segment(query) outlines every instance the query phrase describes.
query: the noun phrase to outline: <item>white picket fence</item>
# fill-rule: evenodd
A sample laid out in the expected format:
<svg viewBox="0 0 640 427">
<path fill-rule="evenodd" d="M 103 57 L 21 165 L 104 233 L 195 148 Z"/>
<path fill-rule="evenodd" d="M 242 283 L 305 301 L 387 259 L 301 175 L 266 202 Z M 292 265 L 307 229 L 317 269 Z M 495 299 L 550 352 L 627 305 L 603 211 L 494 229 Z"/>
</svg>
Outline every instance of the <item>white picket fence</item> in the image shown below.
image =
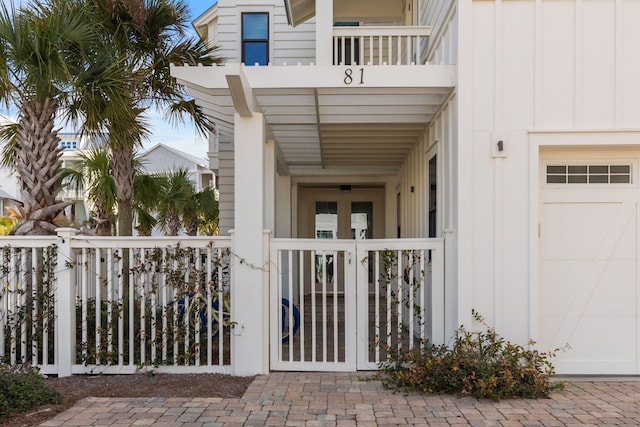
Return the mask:
<svg viewBox="0 0 640 427">
<path fill-rule="evenodd" d="M 147 370 L 172 373 L 216 372 L 233 374 L 240 364 L 233 349 L 245 328 L 262 329 L 262 313 L 253 313 L 234 329 L 235 323 L 243 313 L 231 313 L 233 303 L 241 311 L 243 294 L 234 293 L 233 270 L 247 261 L 234 252 L 234 237 L 172 237 L 160 238 L 79 236 L 74 229 L 60 229 L 55 237 L 9 237 L 0 239 L 0 363 L 36 365 L 44 374 L 66 375 L 94 373 L 126 374 Z M 327 240 L 302 239 L 269 239 L 265 262 L 270 298 L 260 310 L 270 310 L 270 370 L 349 370 L 374 369 L 394 351 L 429 343 L 444 343 L 444 241 L 440 239 Z M 266 357 L 267 350 L 258 345 L 255 350 L 255 358 Z"/>
<path fill-rule="evenodd" d="M 275 370 L 309 370 L 348 371 L 376 369 L 392 353 L 431 343 L 444 344 L 444 240 L 439 239 L 320 240 L 310 239 L 272 239 L 271 244 L 271 306 L 278 308 L 271 310 L 271 347 L 270 367 Z"/>
<path fill-rule="evenodd" d="M 229 254 L 231 239 L 222 237 L 154 238 L 77 236 L 69 228 L 50 238 L 5 238 L 3 244 L 0 277 L 0 358 L 11 364 L 29 364 L 40 367 L 42 373 L 62 375 L 88 373 L 132 373 L 146 368 L 162 372 L 214 372 L 229 373 L 231 369 L 230 309 L 231 285 Z"/>
</svg>

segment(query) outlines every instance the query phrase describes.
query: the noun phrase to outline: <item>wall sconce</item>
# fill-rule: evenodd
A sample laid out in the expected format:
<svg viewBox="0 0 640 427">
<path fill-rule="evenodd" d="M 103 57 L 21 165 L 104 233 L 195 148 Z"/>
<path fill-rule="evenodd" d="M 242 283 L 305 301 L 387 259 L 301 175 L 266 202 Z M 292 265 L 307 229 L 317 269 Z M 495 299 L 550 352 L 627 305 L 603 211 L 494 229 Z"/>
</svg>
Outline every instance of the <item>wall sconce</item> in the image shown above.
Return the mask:
<svg viewBox="0 0 640 427">
<path fill-rule="evenodd" d="M 503 152 L 504 150 L 504 144 L 502 140 L 499 140 L 497 143 L 497 147 L 499 152 Z"/>
</svg>

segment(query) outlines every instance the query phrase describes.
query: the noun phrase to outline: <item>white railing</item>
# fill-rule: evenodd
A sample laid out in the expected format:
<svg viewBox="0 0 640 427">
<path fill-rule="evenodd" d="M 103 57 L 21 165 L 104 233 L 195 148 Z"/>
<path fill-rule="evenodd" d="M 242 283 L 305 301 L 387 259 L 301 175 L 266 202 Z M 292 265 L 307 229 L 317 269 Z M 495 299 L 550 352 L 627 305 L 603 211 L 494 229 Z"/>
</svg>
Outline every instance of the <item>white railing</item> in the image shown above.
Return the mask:
<svg viewBox="0 0 640 427">
<path fill-rule="evenodd" d="M 271 244 L 271 307 L 283 307 L 271 310 L 271 368 L 278 370 L 339 370 L 374 369 L 394 351 L 422 345 L 427 342 L 444 344 L 444 266 L 443 253 L 444 243 L 442 239 L 326 240 L 300 239 L 272 239 Z"/>
<path fill-rule="evenodd" d="M 144 368 L 165 372 L 231 372 L 231 279 L 229 266 L 230 238 L 189 237 L 185 238 L 133 238 L 78 236 L 68 230 L 52 238 L 5 238 L 2 242 L 2 264 L 0 275 L 0 357 L 11 364 L 28 363 L 39 367 L 43 373 L 67 375 L 73 373 L 132 373 Z"/>
<path fill-rule="evenodd" d="M 358 368 L 363 369 L 376 369 L 380 362 L 385 362 L 390 354 L 396 351 L 407 350 L 426 343 L 443 344 L 445 339 L 444 330 L 445 301 L 444 296 L 444 239 L 394 239 L 392 240 L 367 240 L 359 241 L 357 246 L 358 274 L 358 307 L 358 324 L 365 324 L 367 328 L 359 328 Z"/>
<path fill-rule="evenodd" d="M 230 264 L 243 261 L 235 254 L 233 237 L 174 237 L 160 238 L 79 236 L 74 229 L 61 229 L 54 237 L 9 237 L 0 239 L 0 362 L 36 365 L 44 374 L 133 373 L 142 369 L 176 373 L 203 372 L 233 373 L 234 326 L 231 299 L 234 295 Z M 374 369 L 394 351 L 421 345 L 427 341 L 438 344 L 444 343 L 444 241 L 440 239 L 330 240 L 296 239 L 271 239 L 269 243 L 271 369 L 320 370 Z"/>
<path fill-rule="evenodd" d="M 12 365 L 19 363 L 37 366 L 55 364 L 54 344 L 54 329 L 55 315 L 54 304 L 55 278 L 57 269 L 55 244 L 57 238 L 43 237 L 26 237 L 5 242 L 4 248 L 0 249 L 0 358 Z"/>
<path fill-rule="evenodd" d="M 426 60 L 425 55 L 428 39 L 431 33 L 431 27 L 404 26 L 364 26 L 360 27 L 333 27 L 333 56 L 335 65 L 423 65 Z"/>
</svg>

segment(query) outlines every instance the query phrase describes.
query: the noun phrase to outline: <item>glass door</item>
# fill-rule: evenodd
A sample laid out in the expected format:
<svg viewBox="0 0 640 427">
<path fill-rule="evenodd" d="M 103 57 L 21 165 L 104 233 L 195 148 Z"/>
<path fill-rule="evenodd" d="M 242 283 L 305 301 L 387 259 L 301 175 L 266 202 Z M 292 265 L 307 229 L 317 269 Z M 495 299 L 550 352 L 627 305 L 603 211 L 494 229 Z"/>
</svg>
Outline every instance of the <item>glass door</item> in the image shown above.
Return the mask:
<svg viewBox="0 0 640 427">
<path fill-rule="evenodd" d="M 353 188 L 348 191 L 341 190 L 337 188 L 301 188 L 299 194 L 298 237 L 303 238 L 330 239 L 361 239 L 384 238 L 384 188 L 380 187 L 367 188 Z"/>
</svg>

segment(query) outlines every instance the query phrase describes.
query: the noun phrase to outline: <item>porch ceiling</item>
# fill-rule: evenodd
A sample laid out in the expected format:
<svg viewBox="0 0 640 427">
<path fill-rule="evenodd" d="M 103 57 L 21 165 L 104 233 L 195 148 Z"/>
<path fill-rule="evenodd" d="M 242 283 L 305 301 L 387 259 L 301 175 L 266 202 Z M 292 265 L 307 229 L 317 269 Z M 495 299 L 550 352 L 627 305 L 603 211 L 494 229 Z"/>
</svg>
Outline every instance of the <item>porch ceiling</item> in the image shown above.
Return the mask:
<svg viewBox="0 0 640 427">
<path fill-rule="evenodd" d="M 449 66 L 415 66 L 411 68 L 421 70 L 423 74 L 412 72 L 407 75 L 405 86 L 384 84 L 336 87 L 335 81 L 344 82 L 344 66 L 335 77 L 324 83 L 325 77 L 306 83 L 304 68 L 316 72 L 319 67 L 305 67 L 283 67 L 288 69 L 299 69 L 295 79 L 288 79 L 276 72 L 270 80 L 268 75 L 282 67 L 242 67 L 238 72 L 243 85 L 249 108 L 264 115 L 270 137 L 276 141 L 280 150 L 281 160 L 292 174 L 311 174 L 326 170 L 354 173 L 392 173 L 396 171 L 453 88 L 453 71 Z M 172 74 L 188 87 L 190 93 L 216 122 L 221 142 L 233 142 L 233 118 L 237 105 L 233 103 L 234 90 L 225 82 L 211 76 L 229 67 L 173 67 Z M 390 74 L 386 80 L 374 72 L 366 75 L 371 81 L 394 82 L 399 78 Z M 397 68 L 391 66 L 378 68 Z"/>
</svg>

